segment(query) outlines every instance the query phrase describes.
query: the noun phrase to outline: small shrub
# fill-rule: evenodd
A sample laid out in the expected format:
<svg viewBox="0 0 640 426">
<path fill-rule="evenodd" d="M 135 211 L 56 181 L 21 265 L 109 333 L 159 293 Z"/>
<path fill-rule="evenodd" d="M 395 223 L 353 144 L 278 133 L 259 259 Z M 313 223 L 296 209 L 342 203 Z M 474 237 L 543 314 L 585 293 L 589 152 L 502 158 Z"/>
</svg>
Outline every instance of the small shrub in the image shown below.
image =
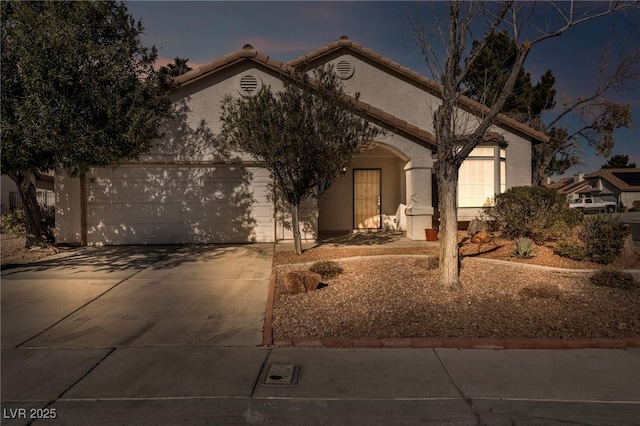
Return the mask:
<svg viewBox="0 0 640 426">
<path fill-rule="evenodd" d="M 495 206 L 484 208 L 482 215 L 484 219 L 495 222 L 497 227 L 502 233 L 503 237 L 512 239 L 524 237 L 529 238 L 538 243 L 553 239 L 560 239 L 565 236 L 570 229 L 578 223 L 581 213 L 566 206 L 565 198 L 553 189 L 537 186 L 517 187 L 511 188 L 504 193 L 496 196 Z"/>
<path fill-rule="evenodd" d="M 627 272 L 615 270 L 601 270 L 591 275 L 590 280 L 592 284 L 599 286 L 604 286 L 613 288 L 632 289 L 638 285 L 633 275 Z"/>
<path fill-rule="evenodd" d="M 528 259 L 534 257 L 537 253 L 537 249 L 534 244 L 533 240 L 529 238 L 517 238 L 515 241 L 515 245 L 512 251 L 512 255 L 518 258 Z"/>
<path fill-rule="evenodd" d="M 55 226 L 55 207 L 51 206 L 47 207 L 41 207 L 42 227 L 43 235 L 48 241 L 53 242 L 55 237 L 54 238 Z"/>
<path fill-rule="evenodd" d="M 0 225 L 3 233 L 17 235 L 25 235 L 26 229 L 26 217 L 24 209 L 21 207 L 2 214 L 0 221 Z M 55 207 L 41 207 L 42 230 L 43 236 L 47 241 L 54 241 L 55 217 Z"/>
<path fill-rule="evenodd" d="M 591 217 L 584 217 L 582 227 L 578 233 L 578 237 L 584 244 L 587 254 L 588 259 L 598 263 L 605 264 L 611 263 L 617 256 L 624 245 L 625 239 L 630 233 L 630 226 L 609 215 L 595 215 Z"/>
<path fill-rule="evenodd" d="M 557 299 L 562 296 L 562 292 L 558 285 L 548 284 L 538 284 L 536 285 L 528 286 L 523 288 L 519 293 L 523 297 L 535 299 Z"/>
<path fill-rule="evenodd" d="M 1 221 L 0 225 L 3 233 L 7 234 L 20 235 L 25 235 L 25 226 L 26 220 L 25 213 L 23 208 L 16 208 L 1 215 Z"/>
<path fill-rule="evenodd" d="M 572 240 L 567 239 L 556 245 L 555 250 L 559 255 L 576 260 L 587 260 L 602 264 L 607 264 L 612 262 L 616 258 L 623 247 L 626 238 L 630 231 L 630 227 L 610 215 L 601 215 L 585 216 L 579 229 L 576 238 Z"/>
<path fill-rule="evenodd" d="M 342 267 L 336 262 L 332 261 L 321 261 L 313 264 L 309 269 L 310 271 L 321 275 L 323 279 L 329 279 L 334 278 L 341 274 L 343 271 Z"/>
<path fill-rule="evenodd" d="M 559 255 L 573 260 L 582 261 L 586 259 L 587 255 L 585 247 L 576 241 L 572 241 L 567 239 L 560 242 L 554 247 L 554 251 Z"/>
</svg>

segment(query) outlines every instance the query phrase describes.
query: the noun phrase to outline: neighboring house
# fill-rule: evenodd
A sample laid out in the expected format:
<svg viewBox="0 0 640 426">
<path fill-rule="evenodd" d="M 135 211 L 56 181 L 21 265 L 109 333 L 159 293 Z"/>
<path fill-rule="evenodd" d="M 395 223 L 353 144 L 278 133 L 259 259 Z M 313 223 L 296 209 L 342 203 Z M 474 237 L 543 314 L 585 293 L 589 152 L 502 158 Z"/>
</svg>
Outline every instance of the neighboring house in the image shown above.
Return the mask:
<svg viewBox="0 0 640 426">
<path fill-rule="evenodd" d="M 8 176 L 2 174 L 0 183 L 1 189 L 1 203 L 0 210 L 2 211 L 11 210 L 22 206 L 22 201 L 19 195 L 17 186 L 13 180 Z M 36 176 L 36 194 L 39 204 L 43 206 L 55 206 L 54 178 L 53 174 L 37 173 Z"/>
<path fill-rule="evenodd" d="M 617 202 L 619 207 L 631 208 L 634 201 L 640 200 L 640 168 L 620 168 L 618 169 L 602 169 L 596 172 L 586 175 L 585 178 L 589 184 L 588 188 L 581 193 L 587 195 L 597 196 L 606 199 L 613 199 Z"/>
<path fill-rule="evenodd" d="M 549 182 L 545 184 L 546 187 L 555 189 L 567 199 L 567 203 L 572 203 L 583 195 L 585 190 L 589 190 L 590 188 L 589 182 L 585 178 L 585 173 L 579 173 L 571 177 L 563 178 L 555 182 Z"/>
<path fill-rule="evenodd" d="M 61 243 L 112 244 L 266 242 L 292 238 L 290 233 L 275 218 L 282 214 L 270 196 L 270 174 L 248 155 L 216 151 L 213 134 L 220 132 L 221 100 L 226 96 L 252 96 L 262 87 L 271 87 L 275 92 L 282 89 L 281 77 L 299 66 L 305 71 L 328 63 L 333 65 L 349 95 L 361 94 L 356 108 L 369 120 L 387 131 L 386 136 L 376 139 L 377 147 L 358 155 L 348 170 L 334 181 L 318 200 L 309 200 L 304 207 L 305 238 L 313 240 L 322 231 L 345 231 L 387 227 L 394 216 L 410 239 L 425 239 L 425 229 L 437 226 L 433 169 L 436 156 L 433 116 L 440 102 L 438 84 L 346 38 L 337 41 L 284 64 L 248 46 L 176 78 L 178 86 L 172 96 L 182 112 L 150 154 L 116 169 L 97 169 L 88 173 L 84 181 L 63 176 L 55 180 L 58 202 L 56 213 L 57 241 Z M 548 140 L 543 134 L 501 114 L 481 145 L 476 148 L 460 168 L 459 221 L 474 219 L 481 207 L 492 203 L 494 195 L 514 186 L 531 185 L 531 145 Z M 474 123 L 486 108 L 466 98 L 459 119 Z"/>
</svg>

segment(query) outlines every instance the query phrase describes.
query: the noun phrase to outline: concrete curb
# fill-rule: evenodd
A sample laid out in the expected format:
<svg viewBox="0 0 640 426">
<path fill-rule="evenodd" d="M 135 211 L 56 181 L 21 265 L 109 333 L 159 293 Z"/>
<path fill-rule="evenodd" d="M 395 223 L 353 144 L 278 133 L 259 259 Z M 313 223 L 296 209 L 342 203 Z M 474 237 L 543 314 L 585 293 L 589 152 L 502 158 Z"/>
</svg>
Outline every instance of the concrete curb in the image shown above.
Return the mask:
<svg viewBox="0 0 640 426">
<path fill-rule="evenodd" d="M 268 295 L 265 313 L 265 317 L 263 329 L 263 346 L 271 346 L 273 343 L 273 331 L 272 326 L 273 316 L 273 312 L 275 296 L 276 274 L 277 269 L 275 263 L 274 265 L 272 261 L 272 268 Z"/>
<path fill-rule="evenodd" d="M 263 346 L 274 347 L 319 348 L 446 348 L 469 349 L 615 349 L 640 348 L 640 337 L 613 339 L 603 338 L 498 338 L 428 337 L 396 338 L 376 339 L 352 339 L 337 337 L 320 337 L 273 338 L 273 310 L 275 298 L 276 272 L 278 266 L 285 266 L 273 264 L 264 323 L 263 340 Z M 568 269 L 527 264 L 490 259 L 470 258 L 472 260 L 547 271 L 579 273 L 593 273 L 598 270 L 586 269 Z M 330 260 L 338 261 L 359 260 L 369 258 L 418 257 L 431 257 L 435 255 L 374 255 L 372 256 L 357 256 Z M 316 263 L 313 261 L 290 265 L 303 267 Z M 640 269 L 624 270 L 630 273 L 640 274 Z"/>
<path fill-rule="evenodd" d="M 594 273 L 599 271 L 599 269 L 571 269 L 555 267 L 549 267 L 545 266 L 500 260 L 496 259 L 492 259 L 469 257 L 462 258 L 474 261 L 489 263 L 493 263 L 515 267 L 521 266 L 526 268 L 540 270 L 554 272 L 583 273 Z M 621 271 L 623 271 L 634 274 L 640 274 L 640 269 L 625 269 Z"/>
</svg>

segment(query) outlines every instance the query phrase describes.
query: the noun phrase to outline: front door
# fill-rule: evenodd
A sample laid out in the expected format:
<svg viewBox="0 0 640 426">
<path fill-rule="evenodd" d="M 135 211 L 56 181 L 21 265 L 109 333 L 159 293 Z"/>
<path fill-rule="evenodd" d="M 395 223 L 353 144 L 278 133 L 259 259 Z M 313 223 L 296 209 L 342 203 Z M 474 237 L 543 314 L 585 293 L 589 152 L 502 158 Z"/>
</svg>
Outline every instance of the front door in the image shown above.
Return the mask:
<svg viewBox="0 0 640 426">
<path fill-rule="evenodd" d="M 354 169 L 354 229 L 381 229 L 381 169 Z"/>
</svg>

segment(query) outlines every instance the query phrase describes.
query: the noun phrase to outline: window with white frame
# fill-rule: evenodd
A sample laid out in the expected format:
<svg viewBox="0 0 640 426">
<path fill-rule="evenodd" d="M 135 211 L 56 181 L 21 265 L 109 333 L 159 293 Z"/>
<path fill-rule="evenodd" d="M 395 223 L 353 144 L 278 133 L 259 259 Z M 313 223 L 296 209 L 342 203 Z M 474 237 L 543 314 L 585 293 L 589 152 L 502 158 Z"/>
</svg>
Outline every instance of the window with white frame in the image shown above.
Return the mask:
<svg viewBox="0 0 640 426">
<path fill-rule="evenodd" d="M 495 194 L 506 191 L 506 151 L 497 146 L 481 146 L 475 148 L 462 164 L 459 171 L 458 204 L 459 207 L 481 207 L 493 205 Z"/>
</svg>

